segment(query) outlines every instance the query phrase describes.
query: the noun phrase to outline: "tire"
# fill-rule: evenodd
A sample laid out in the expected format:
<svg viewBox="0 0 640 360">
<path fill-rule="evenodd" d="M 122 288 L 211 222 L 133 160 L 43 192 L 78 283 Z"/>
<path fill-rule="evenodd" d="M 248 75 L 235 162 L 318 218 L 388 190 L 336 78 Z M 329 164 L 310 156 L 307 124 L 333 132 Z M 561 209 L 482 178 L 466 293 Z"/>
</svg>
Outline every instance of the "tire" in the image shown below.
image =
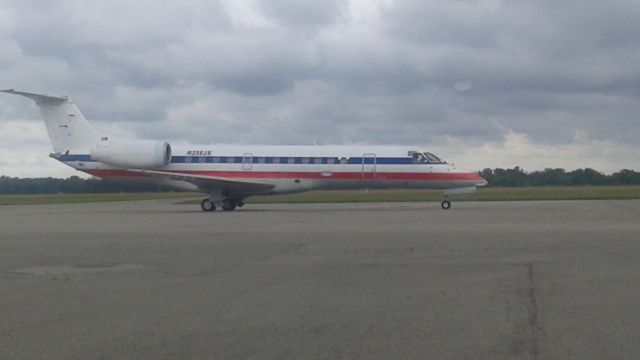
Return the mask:
<svg viewBox="0 0 640 360">
<path fill-rule="evenodd" d="M 222 209 L 225 211 L 231 211 L 235 210 L 236 206 L 236 204 L 233 200 L 229 199 L 225 199 L 222 204 Z"/>
<path fill-rule="evenodd" d="M 201 203 L 201 207 L 202 211 L 208 212 L 211 211 L 211 212 L 216 210 L 216 207 L 214 203 L 209 200 L 211 199 L 203 199 Z"/>
<path fill-rule="evenodd" d="M 441 205 L 442 209 L 446 210 L 450 209 L 451 205 L 450 201 L 446 200 L 445 200 L 443 201 L 442 201 Z"/>
</svg>

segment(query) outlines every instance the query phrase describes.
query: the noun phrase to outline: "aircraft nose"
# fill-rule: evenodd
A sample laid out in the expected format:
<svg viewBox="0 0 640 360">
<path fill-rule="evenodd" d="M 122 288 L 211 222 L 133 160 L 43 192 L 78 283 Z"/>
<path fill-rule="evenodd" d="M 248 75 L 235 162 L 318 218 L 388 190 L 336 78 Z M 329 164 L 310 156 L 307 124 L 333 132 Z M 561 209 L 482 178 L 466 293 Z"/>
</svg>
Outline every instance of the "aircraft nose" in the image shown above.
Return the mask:
<svg viewBox="0 0 640 360">
<path fill-rule="evenodd" d="M 480 176 L 476 174 L 476 186 L 479 187 L 486 186 L 488 183 L 485 179 Z"/>
</svg>

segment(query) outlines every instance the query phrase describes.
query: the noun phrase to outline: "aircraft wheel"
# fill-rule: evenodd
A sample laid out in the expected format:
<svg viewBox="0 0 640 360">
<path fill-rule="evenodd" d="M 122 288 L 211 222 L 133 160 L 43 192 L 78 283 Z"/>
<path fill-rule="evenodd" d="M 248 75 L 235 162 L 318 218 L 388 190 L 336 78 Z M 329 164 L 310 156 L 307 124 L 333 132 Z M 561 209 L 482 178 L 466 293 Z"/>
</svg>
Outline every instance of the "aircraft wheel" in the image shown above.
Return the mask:
<svg viewBox="0 0 640 360">
<path fill-rule="evenodd" d="M 447 210 L 451 207 L 451 205 L 450 201 L 446 200 L 445 200 L 443 201 L 442 201 L 441 205 L 442 209 Z"/>
<path fill-rule="evenodd" d="M 225 199 L 222 203 L 222 209 L 225 211 L 231 211 L 235 210 L 236 206 L 236 204 L 233 200 L 229 199 Z"/>
<path fill-rule="evenodd" d="M 209 211 L 215 211 L 216 207 L 214 203 L 210 201 L 211 200 L 207 198 L 207 199 L 202 200 L 201 205 L 201 209 L 206 212 Z"/>
</svg>

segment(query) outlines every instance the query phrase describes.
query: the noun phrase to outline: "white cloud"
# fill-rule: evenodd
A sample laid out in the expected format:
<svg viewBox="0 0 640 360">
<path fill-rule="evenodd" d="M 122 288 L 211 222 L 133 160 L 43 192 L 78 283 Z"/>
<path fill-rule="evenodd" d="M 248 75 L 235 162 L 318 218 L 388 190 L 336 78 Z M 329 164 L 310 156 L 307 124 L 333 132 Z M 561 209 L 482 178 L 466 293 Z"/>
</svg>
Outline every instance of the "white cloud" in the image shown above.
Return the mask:
<svg viewBox="0 0 640 360">
<path fill-rule="evenodd" d="M 345 143 L 415 144 L 436 149 L 446 158 L 469 162 L 470 168 L 520 166 L 531 170 L 557 165 L 570 169 L 589 166 L 605 171 L 615 171 L 619 167 L 637 167 L 640 102 L 640 68 L 636 67 L 640 46 L 640 3 L 620 1 L 605 5 L 597 1 L 448 1 L 375 0 L 287 1 L 244 0 L 228 2 L 198 0 L 176 3 L 151 1 L 131 2 L 116 0 L 42 2 L 38 1 L 5 0 L 0 10 L 0 87 L 71 95 L 88 119 L 105 132 L 180 142 L 271 143 L 278 144 Z M 37 119 L 37 110 L 29 100 L 0 95 L 0 123 L 16 125 L 21 118 Z M 42 138 L 42 164 L 4 163 L 2 172 L 38 173 L 50 161 Z M 1 146 L 5 154 L 32 152 L 31 139 L 21 144 Z"/>
<path fill-rule="evenodd" d="M 69 167 L 47 156 L 52 151 L 44 123 L 40 121 L 18 120 L 16 121 L 0 121 L 0 175 L 15 177 L 68 177 L 74 175 L 84 177 L 89 177 L 87 174 L 80 173 Z"/>
<path fill-rule="evenodd" d="M 640 156 L 632 154 L 637 149 L 634 145 L 591 139 L 585 132 L 576 132 L 574 139 L 571 143 L 552 145 L 538 144 L 530 140 L 527 135 L 513 132 L 506 132 L 502 141 L 487 142 L 477 145 L 469 145 L 458 139 L 448 139 L 444 145 L 436 147 L 436 151 L 442 151 L 442 155 L 454 159 L 454 163 L 458 166 L 473 170 L 480 170 L 484 168 L 511 168 L 518 166 L 528 171 L 541 170 L 548 168 L 563 168 L 569 170 L 575 169 L 578 163 L 580 168 L 592 168 L 609 174 L 624 169 L 637 169 L 640 165 Z"/>
</svg>

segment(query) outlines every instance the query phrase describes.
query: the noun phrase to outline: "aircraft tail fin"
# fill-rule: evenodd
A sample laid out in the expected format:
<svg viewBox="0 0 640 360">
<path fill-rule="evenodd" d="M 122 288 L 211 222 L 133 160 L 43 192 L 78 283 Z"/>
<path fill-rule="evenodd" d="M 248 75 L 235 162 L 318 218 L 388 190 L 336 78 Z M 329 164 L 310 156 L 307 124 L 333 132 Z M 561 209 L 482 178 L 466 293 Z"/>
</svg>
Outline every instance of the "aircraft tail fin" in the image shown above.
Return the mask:
<svg viewBox="0 0 640 360">
<path fill-rule="evenodd" d="M 63 153 L 71 150 L 86 149 L 90 148 L 95 141 L 97 136 L 96 130 L 89 124 L 75 104 L 66 96 L 56 96 L 17 91 L 13 89 L 1 90 L 0 91 L 5 93 L 24 96 L 34 101 L 40 109 L 44 121 L 55 153 Z"/>
</svg>

